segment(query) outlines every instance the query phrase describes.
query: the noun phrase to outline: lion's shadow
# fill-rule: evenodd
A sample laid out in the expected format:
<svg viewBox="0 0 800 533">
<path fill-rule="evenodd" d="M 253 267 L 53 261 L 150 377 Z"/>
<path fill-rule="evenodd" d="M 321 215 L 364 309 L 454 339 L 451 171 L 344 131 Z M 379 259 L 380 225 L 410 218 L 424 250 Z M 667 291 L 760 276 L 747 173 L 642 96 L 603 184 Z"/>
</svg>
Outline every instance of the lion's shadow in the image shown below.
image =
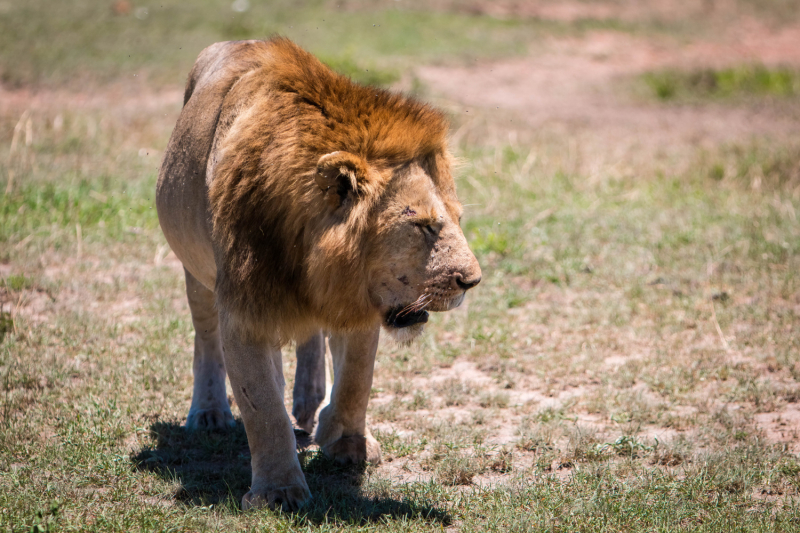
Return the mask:
<svg viewBox="0 0 800 533">
<path fill-rule="evenodd" d="M 155 444 L 132 454 L 131 458 L 136 470 L 152 472 L 163 478 L 176 483 L 175 499 L 186 505 L 227 505 L 231 510 L 238 509 L 238 503 L 249 488 L 251 474 L 250 457 L 245 430 L 241 421 L 237 420 L 234 427 L 224 432 L 205 431 L 189 432 L 176 422 L 155 422 L 149 428 Z M 343 467 L 326 458 L 320 451 L 310 449 L 311 439 L 305 432 L 296 431 L 301 464 L 314 499 L 295 516 L 296 520 L 320 524 L 334 519 L 356 524 L 381 521 L 388 517 L 394 519 L 422 519 L 448 526 L 452 520 L 449 514 L 428 503 L 394 498 L 390 496 L 367 496 L 362 489 L 367 467 Z"/>
</svg>

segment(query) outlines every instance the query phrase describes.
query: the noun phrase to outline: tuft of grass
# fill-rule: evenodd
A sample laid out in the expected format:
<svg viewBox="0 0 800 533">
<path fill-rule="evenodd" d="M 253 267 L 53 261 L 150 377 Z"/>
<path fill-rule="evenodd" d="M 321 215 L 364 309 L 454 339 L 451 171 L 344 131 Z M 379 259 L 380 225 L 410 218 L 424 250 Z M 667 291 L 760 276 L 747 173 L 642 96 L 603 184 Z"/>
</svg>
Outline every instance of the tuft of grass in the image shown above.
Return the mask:
<svg viewBox="0 0 800 533">
<path fill-rule="evenodd" d="M 488 463 L 488 468 L 493 471 L 503 474 L 512 472 L 513 468 L 513 450 L 503 447 L 492 457 L 489 458 Z"/>
<path fill-rule="evenodd" d="M 12 332 L 14 328 L 14 321 L 11 313 L 6 311 L 0 310 L 0 345 L 5 339 L 6 335 Z"/>
<path fill-rule="evenodd" d="M 427 444 L 427 438 L 418 439 L 401 436 L 396 431 L 388 432 L 383 432 L 378 429 L 372 432 L 375 437 L 380 443 L 386 460 L 391 460 L 408 456 L 424 450 Z"/>
<path fill-rule="evenodd" d="M 13 274 L 4 278 L 0 279 L 0 287 L 13 291 L 19 291 L 32 288 L 33 286 L 33 280 L 21 274 Z"/>
<path fill-rule="evenodd" d="M 439 444 L 430 456 L 422 462 L 422 467 L 433 471 L 434 479 L 445 485 L 450 486 L 470 485 L 475 477 L 485 472 L 488 466 L 486 457 L 479 452 L 474 452 L 455 446 Z"/>
<path fill-rule="evenodd" d="M 509 395 L 505 392 L 501 391 L 492 393 L 486 392 L 481 394 L 478 402 L 481 407 L 488 408 L 504 408 L 508 406 L 509 402 Z"/>
<path fill-rule="evenodd" d="M 520 437 L 516 444 L 519 449 L 527 451 L 539 453 L 540 454 L 555 450 L 555 443 L 557 435 L 556 429 L 549 425 L 536 423 L 532 423 L 528 420 L 523 420 L 519 429 Z"/>
<path fill-rule="evenodd" d="M 792 190 L 800 185 L 800 146 L 792 144 L 786 145 L 782 144 L 772 145 L 762 142 L 753 142 L 746 144 L 733 144 L 720 147 L 713 152 L 702 152 L 698 155 L 695 165 L 696 172 L 701 175 L 705 173 L 710 181 L 717 182 L 721 185 L 730 184 L 736 185 L 755 193 Z"/>
<path fill-rule="evenodd" d="M 467 404 L 473 392 L 473 388 L 468 383 L 456 378 L 451 378 L 444 381 L 436 387 L 437 392 L 442 395 L 445 406 L 458 406 Z"/>
<path fill-rule="evenodd" d="M 783 67 L 772 68 L 761 65 L 744 65 L 742 66 L 719 69 L 702 69 L 688 72 L 672 69 L 645 73 L 640 77 L 655 98 L 664 101 L 717 98 L 721 99 L 753 96 L 792 97 L 800 95 L 800 72 L 793 68 Z"/>
<path fill-rule="evenodd" d="M 429 394 L 425 391 L 421 390 L 417 390 L 414 394 L 412 400 L 408 404 L 408 408 L 411 410 L 427 409 L 430 405 L 430 398 Z"/>
</svg>

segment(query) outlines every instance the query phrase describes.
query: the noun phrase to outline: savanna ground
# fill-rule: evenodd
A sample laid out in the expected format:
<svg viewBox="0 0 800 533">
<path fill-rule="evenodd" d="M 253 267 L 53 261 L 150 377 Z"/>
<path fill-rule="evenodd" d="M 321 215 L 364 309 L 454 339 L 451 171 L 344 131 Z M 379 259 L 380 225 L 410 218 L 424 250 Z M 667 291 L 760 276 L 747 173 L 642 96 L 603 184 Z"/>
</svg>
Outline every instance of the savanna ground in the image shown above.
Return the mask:
<svg viewBox="0 0 800 533">
<path fill-rule="evenodd" d="M 800 11 L 792 0 L 603 1 L 373 0 L 246 2 L 107 2 L 0 1 L 0 529 L 11 531 L 383 530 L 388 531 L 774 531 L 800 530 L 800 97 Z M 458 189 L 466 209 L 463 228 L 484 269 L 484 280 L 460 310 L 434 317 L 422 341 L 407 349 L 385 341 L 380 348 L 368 420 L 385 452 L 383 464 L 348 470 L 331 465 L 300 433 L 301 459 L 315 499 L 302 513 L 239 512 L 239 502 L 249 483 L 249 456 L 242 424 L 230 432 L 187 434 L 181 426 L 190 404 L 192 333 L 180 265 L 165 243 L 152 205 L 157 167 L 181 104 L 182 84 L 197 52 L 213 41 L 266 36 L 275 32 L 290 36 L 354 79 L 409 91 L 446 109 L 453 119 L 452 146 L 459 158 Z M 289 347 L 284 365 L 290 396 L 295 361 Z"/>
</svg>

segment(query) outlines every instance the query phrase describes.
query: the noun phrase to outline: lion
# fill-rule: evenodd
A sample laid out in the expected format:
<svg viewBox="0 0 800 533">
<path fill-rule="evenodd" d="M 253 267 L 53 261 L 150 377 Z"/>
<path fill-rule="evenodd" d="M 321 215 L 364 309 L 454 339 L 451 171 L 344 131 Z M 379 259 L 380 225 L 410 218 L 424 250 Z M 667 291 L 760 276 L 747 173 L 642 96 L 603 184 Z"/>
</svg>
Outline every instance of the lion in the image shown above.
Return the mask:
<svg viewBox="0 0 800 533">
<path fill-rule="evenodd" d="M 466 291 L 479 283 L 482 271 L 459 226 L 462 211 L 451 172 L 452 160 L 446 141 L 448 126 L 443 113 L 403 95 L 357 84 L 331 70 L 285 37 L 267 40 L 215 43 L 201 52 L 187 80 L 183 107 L 166 150 L 158 178 L 156 203 L 163 234 L 184 268 L 188 300 L 195 333 L 192 400 L 186 423 L 188 430 L 224 428 L 233 423 L 224 381 L 227 375 L 246 430 L 252 461 L 251 489 L 242 498 L 242 509 L 265 507 L 296 510 L 311 498 L 297 455 L 293 425 L 285 408 L 281 345 L 299 340 L 297 376 L 293 411 L 300 425 L 310 430 L 325 390 L 324 373 L 325 331 L 334 363 L 334 380 L 330 402 L 320 413 L 314 438 L 323 453 L 341 463 L 380 462 L 380 446 L 365 424 L 380 329 L 404 343 L 420 335 L 431 311 L 447 311 L 462 304 Z"/>
</svg>

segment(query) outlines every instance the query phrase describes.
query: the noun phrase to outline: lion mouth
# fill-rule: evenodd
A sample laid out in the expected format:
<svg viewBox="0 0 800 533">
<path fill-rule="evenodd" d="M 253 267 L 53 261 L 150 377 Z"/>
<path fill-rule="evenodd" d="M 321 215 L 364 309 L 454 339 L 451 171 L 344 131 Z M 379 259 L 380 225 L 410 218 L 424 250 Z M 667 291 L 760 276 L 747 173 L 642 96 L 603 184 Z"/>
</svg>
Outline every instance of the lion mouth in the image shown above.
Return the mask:
<svg viewBox="0 0 800 533">
<path fill-rule="evenodd" d="M 429 315 L 428 311 L 422 310 L 415 311 L 403 310 L 406 308 L 395 308 L 389 312 L 386 318 L 386 323 L 389 327 L 398 328 L 404 328 L 418 324 L 425 323 L 428 321 Z"/>
</svg>

